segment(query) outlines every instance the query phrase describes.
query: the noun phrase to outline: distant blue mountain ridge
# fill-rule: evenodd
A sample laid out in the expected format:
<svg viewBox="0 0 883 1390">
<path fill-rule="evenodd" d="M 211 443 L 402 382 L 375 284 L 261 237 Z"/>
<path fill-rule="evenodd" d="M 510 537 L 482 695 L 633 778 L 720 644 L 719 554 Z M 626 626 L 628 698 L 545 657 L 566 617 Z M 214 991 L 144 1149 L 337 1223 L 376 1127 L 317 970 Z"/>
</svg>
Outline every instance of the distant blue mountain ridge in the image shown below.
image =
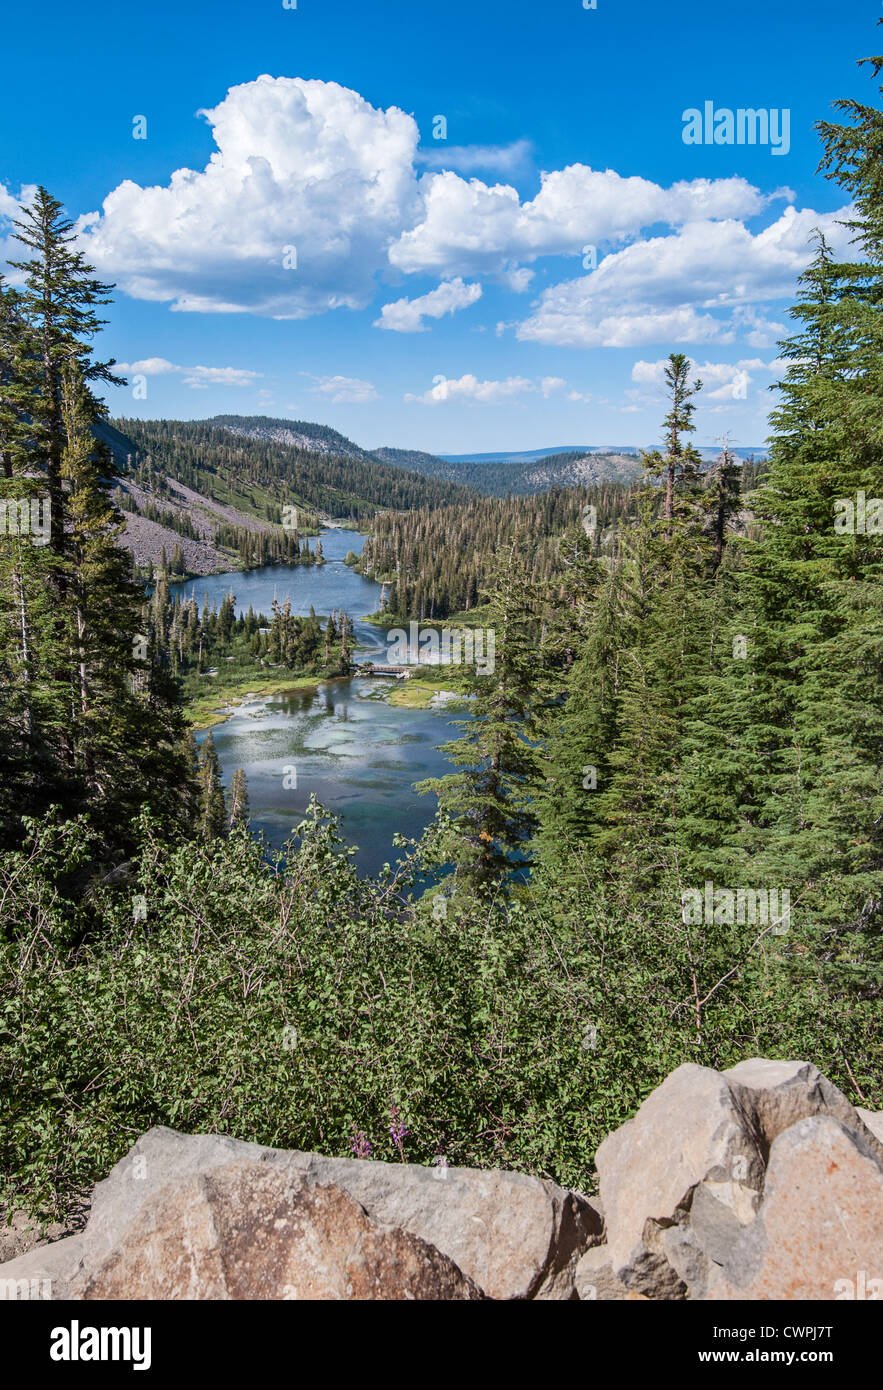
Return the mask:
<svg viewBox="0 0 883 1390">
<path fill-rule="evenodd" d="M 565 445 L 518 452 L 495 452 L 437 455 L 449 463 L 491 463 L 495 464 L 535 462 L 545 458 L 571 453 L 615 455 L 620 454 L 639 455 L 643 446 L 609 444 L 601 446 L 593 445 Z M 731 452 L 738 457 L 744 459 L 752 456 L 757 459 L 766 457 L 767 451 L 763 446 L 748 447 L 732 447 Z M 710 446 L 696 446 L 703 459 L 714 459 L 720 454 L 720 445 Z"/>
</svg>

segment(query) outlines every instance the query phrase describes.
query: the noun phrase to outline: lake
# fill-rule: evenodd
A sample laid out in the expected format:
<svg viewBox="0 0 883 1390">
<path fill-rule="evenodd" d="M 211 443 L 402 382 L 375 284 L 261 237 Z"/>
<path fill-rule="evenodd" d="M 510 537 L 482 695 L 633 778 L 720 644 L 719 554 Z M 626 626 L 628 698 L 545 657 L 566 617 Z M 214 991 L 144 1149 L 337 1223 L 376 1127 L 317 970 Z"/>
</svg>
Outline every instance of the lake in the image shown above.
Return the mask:
<svg viewBox="0 0 883 1390">
<path fill-rule="evenodd" d="M 246 772 L 252 825 L 278 849 L 301 818 L 312 794 L 341 818 L 341 830 L 348 844 L 359 847 L 354 861 L 362 874 L 373 874 L 396 857 L 392 839 L 396 831 L 416 838 L 431 820 L 437 805 L 434 795 L 419 796 L 413 789 L 414 782 L 454 770 L 437 746 L 456 736 L 449 712 L 435 709 L 419 710 L 390 706 L 382 696 L 396 682 L 375 678 L 353 677 L 324 681 L 316 688 L 246 701 L 212 730 L 226 787 L 238 766 Z M 386 657 L 386 634 L 363 620 L 379 607 L 380 585 L 355 573 L 342 562 L 349 549 L 359 554 L 365 539 L 355 532 L 334 528 L 321 532 L 326 565 L 298 567 L 272 566 L 248 572 L 201 577 L 173 586 L 175 593 L 195 596 L 201 609 L 205 597 L 219 606 L 228 590 L 235 594 L 237 614 L 252 606 L 269 617 L 274 595 L 282 605 L 288 598 L 294 614 L 308 615 L 311 605 L 323 619 L 333 610 L 345 610 L 353 620 L 358 655 L 378 661 Z"/>
</svg>

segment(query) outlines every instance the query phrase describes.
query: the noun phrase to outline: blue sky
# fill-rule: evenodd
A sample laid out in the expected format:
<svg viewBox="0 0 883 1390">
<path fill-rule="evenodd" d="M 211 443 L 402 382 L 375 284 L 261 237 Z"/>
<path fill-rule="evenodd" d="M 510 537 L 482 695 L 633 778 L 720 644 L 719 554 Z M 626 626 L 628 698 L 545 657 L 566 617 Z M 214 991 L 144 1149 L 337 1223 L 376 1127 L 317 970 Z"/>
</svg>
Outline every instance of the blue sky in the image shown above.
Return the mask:
<svg viewBox="0 0 883 1390">
<path fill-rule="evenodd" d="M 100 349 L 130 367 L 133 384 L 107 394 L 112 414 L 198 418 L 222 412 L 287 416 L 328 423 L 368 447 L 387 444 L 444 452 L 655 441 L 661 416 L 660 363 L 674 349 L 690 354 L 706 384 L 698 408 L 696 442 L 707 445 L 727 431 L 740 446 L 763 443 L 786 311 L 815 224 L 845 249 L 842 192 L 815 173 L 820 149 L 813 127 L 838 96 L 874 97 L 855 60 L 879 47 L 878 7 L 868 1 L 745 0 L 737 7 L 678 7 L 645 0 L 555 0 L 545 3 L 316 0 L 200 3 L 71 6 L 51 0 L 36 11 L 18 5 L 4 22 L 9 61 L 0 98 L 0 254 L 4 254 L 14 200 L 41 181 L 81 220 L 83 245 L 103 276 L 119 286 Z M 683 112 L 710 102 L 715 113 L 748 108 L 773 113 L 769 143 L 685 144 Z M 135 117 L 146 119 L 146 139 L 132 138 Z"/>
</svg>

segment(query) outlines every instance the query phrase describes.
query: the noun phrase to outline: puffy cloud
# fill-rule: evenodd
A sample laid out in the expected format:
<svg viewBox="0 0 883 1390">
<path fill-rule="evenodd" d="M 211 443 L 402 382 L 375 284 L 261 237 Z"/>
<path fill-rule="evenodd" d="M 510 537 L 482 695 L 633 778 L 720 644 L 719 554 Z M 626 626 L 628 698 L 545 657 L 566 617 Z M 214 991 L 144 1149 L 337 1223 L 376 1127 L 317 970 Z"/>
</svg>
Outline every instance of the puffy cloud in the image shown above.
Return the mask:
<svg viewBox="0 0 883 1390">
<path fill-rule="evenodd" d="M 565 379 L 548 376 L 541 379 L 540 387 L 544 398 L 548 398 L 555 394 L 566 390 L 568 384 Z"/>
<path fill-rule="evenodd" d="M 127 179 L 78 224 L 82 247 L 99 272 L 136 298 L 168 302 L 179 311 L 247 313 L 298 319 L 336 308 L 363 309 L 372 302 L 382 273 L 431 275 L 442 282 L 433 291 L 382 306 L 377 323 L 394 331 L 421 331 L 429 320 L 475 302 L 482 290 L 463 277 L 489 277 L 514 293 L 529 290 L 535 261 L 550 256 L 597 257 L 591 273 L 548 286 L 516 331 L 520 339 L 582 347 L 731 342 L 737 337 L 756 350 L 772 347 L 783 328 L 758 311 L 757 304 L 793 294 L 795 280 L 810 258 L 809 232 L 819 224 L 840 254 L 849 234 L 836 223 L 848 210 L 822 215 L 790 207 L 761 231 L 749 231 L 746 222 L 764 212 L 774 199 L 794 197 L 787 188 L 765 195 L 741 177 L 683 180 L 668 186 L 577 163 L 542 174 L 538 193 L 524 201 L 510 183 L 467 176 L 477 168 L 512 176 L 531 154 L 526 140 L 503 146 L 456 146 L 421 150 L 415 119 L 396 107 L 380 110 L 340 83 L 265 75 L 231 88 L 216 106 L 200 113 L 210 124 L 217 148 L 203 169 L 178 168 L 164 186 L 142 187 Z M 18 210 L 12 195 L 0 185 L 0 234 Z"/>
<path fill-rule="evenodd" d="M 720 321 L 711 315 L 697 313 L 690 305 L 665 310 L 648 306 L 630 307 L 622 312 L 602 311 L 597 301 L 582 293 L 582 281 L 558 285 L 544 293 L 539 307 L 531 317 L 518 327 L 517 336 L 521 339 L 574 347 L 634 347 L 662 341 L 681 344 L 709 341 L 730 342 L 734 335 L 725 331 Z"/>
<path fill-rule="evenodd" d="M 4 185 L 0 183 L 0 219 L 11 221 L 20 220 L 22 215 L 22 205 L 30 205 L 37 191 L 37 185 L 22 185 L 18 197 L 14 196 Z M 24 259 L 24 252 L 25 248 L 21 248 L 22 252 L 21 258 Z"/>
<path fill-rule="evenodd" d="M 563 378 L 548 376 L 542 378 L 537 382 L 521 377 L 509 377 L 502 381 L 481 381 L 471 374 L 467 374 L 458 379 L 449 379 L 442 376 L 436 377 L 432 388 L 421 395 L 407 394 L 404 400 L 434 405 L 448 401 L 463 400 L 488 404 L 499 404 L 529 392 L 539 391 L 545 399 L 563 399 L 569 402 L 587 402 L 595 399 L 593 395 L 569 388 L 569 383 Z"/>
<path fill-rule="evenodd" d="M 441 283 L 435 290 L 412 300 L 403 298 L 383 306 L 380 318 L 375 321 L 375 326 L 400 332 L 418 332 L 424 330 L 423 317 L 439 318 L 475 303 L 482 296 L 482 287 L 479 283 L 467 284 L 459 277 Z"/>
<path fill-rule="evenodd" d="M 781 364 L 781 358 L 767 362 L 759 358 L 750 358 L 731 363 L 709 362 L 699 363 L 692 360 L 692 375 L 703 381 L 702 401 L 733 401 L 747 398 L 748 391 L 758 373 L 777 375 Z M 668 359 L 660 359 L 654 362 L 638 361 L 632 367 L 632 380 L 642 385 L 662 387 L 665 381 L 664 374 Z"/>
<path fill-rule="evenodd" d="M 332 403 L 366 403 L 379 399 L 375 386 L 370 382 L 364 380 L 336 375 L 313 377 L 317 384 L 311 389 L 316 393 L 330 399 Z"/>
<path fill-rule="evenodd" d="M 184 369 L 163 358 L 150 358 L 131 363 L 118 363 L 116 370 L 122 374 L 137 374 L 149 376 L 162 375 L 182 371 Z"/>
<path fill-rule="evenodd" d="M 162 358 L 151 358 L 130 363 L 118 364 L 115 370 L 123 375 L 155 376 L 177 374 L 182 376 L 184 385 L 192 389 L 200 389 L 215 385 L 235 387 L 251 386 L 262 374 L 253 371 L 231 367 L 181 366 Z"/>
<path fill-rule="evenodd" d="M 281 318 L 300 318 L 337 307 L 362 308 L 374 297 L 374 274 L 386 264 L 388 244 L 416 217 L 419 207 L 413 161 L 419 134 L 413 118 L 395 107 L 378 111 L 357 93 L 333 82 L 264 76 L 230 89 L 219 105 L 202 113 L 211 125 L 217 149 L 203 170 L 177 169 L 167 186 L 143 188 L 128 179 L 106 197 L 101 211 L 81 219 L 83 249 L 99 271 L 137 298 L 171 301 L 173 309 L 208 312 L 251 312 Z"/>
<path fill-rule="evenodd" d="M 0 182 L 0 265 L 4 277 L 8 285 L 18 287 L 24 283 L 24 273 L 2 263 L 8 260 L 27 261 L 33 253 L 14 238 L 13 222 L 22 219 L 22 205 L 30 205 L 37 191 L 37 184 L 21 185 L 17 198 Z"/>
<path fill-rule="evenodd" d="M 458 400 L 464 400 L 484 404 L 497 404 L 509 401 L 535 389 L 534 382 L 522 377 L 509 377 L 502 381 L 487 380 L 481 381 L 471 374 L 466 374 L 458 379 L 449 379 L 443 376 L 437 376 L 431 389 L 421 395 L 405 394 L 404 401 L 417 402 L 433 405 Z"/>
<path fill-rule="evenodd" d="M 838 224 L 848 210 L 823 215 L 788 207 L 772 225 L 755 234 L 734 219 L 689 223 L 677 233 L 634 243 L 604 258 L 592 273 L 547 288 L 517 332 L 519 339 L 571 346 L 634 346 L 666 340 L 673 343 L 731 342 L 745 323 L 752 326 L 747 339 L 752 346 L 769 346 L 770 331 L 780 328 L 761 319 L 748 305 L 793 294 L 794 282 L 812 257 L 811 235 L 815 227 L 822 227 L 837 252 L 847 252 L 848 232 Z"/>
<path fill-rule="evenodd" d="M 390 261 L 402 271 L 498 275 L 510 273 L 519 263 L 552 254 L 582 254 L 584 246 L 625 239 L 654 224 L 681 225 L 697 219 L 747 217 L 761 212 L 768 200 L 742 178 L 682 181 L 667 189 L 639 177 L 624 178 L 612 170 L 601 171 L 579 164 L 541 175 L 541 189 L 534 199 L 523 203 L 514 187 L 504 184 L 489 185 L 475 178 L 466 181 L 453 171 L 425 175 L 420 185 L 423 202 L 423 218 L 390 248 Z"/>
<path fill-rule="evenodd" d="M 477 170 L 493 170 L 498 173 L 511 175 L 523 171 L 530 162 L 533 147 L 530 141 L 522 139 L 503 146 L 456 146 L 422 147 L 417 152 L 417 161 L 432 170 L 458 169 L 467 173 Z"/>
<path fill-rule="evenodd" d="M 524 267 L 502 272 L 499 278 L 502 283 L 513 292 L 522 293 L 528 289 L 531 281 L 534 277 L 535 271 Z"/>
</svg>

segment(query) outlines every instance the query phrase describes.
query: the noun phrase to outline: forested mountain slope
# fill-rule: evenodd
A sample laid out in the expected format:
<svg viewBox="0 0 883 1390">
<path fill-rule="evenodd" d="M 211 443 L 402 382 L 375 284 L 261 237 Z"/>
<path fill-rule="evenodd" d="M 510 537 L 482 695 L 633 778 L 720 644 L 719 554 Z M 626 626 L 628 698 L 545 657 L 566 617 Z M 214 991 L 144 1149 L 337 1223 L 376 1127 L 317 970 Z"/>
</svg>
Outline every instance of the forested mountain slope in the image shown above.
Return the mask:
<svg viewBox="0 0 883 1390">
<path fill-rule="evenodd" d="M 393 464 L 414 469 L 426 475 L 468 487 L 487 496 L 524 496 L 546 491 L 554 487 L 586 486 L 607 481 L 630 482 L 641 473 L 638 455 L 590 453 L 564 453 L 539 460 L 503 460 L 497 461 L 449 460 L 416 451 L 383 448 L 376 451 L 377 456 Z"/>
<path fill-rule="evenodd" d="M 251 417 L 228 414 L 221 414 L 198 423 L 220 428 L 238 436 L 282 445 L 321 455 L 330 455 L 373 463 L 378 456 L 362 448 L 332 428 L 318 423 L 260 416 Z"/>
<path fill-rule="evenodd" d="M 641 450 L 632 446 L 619 449 L 576 448 L 553 451 L 542 450 L 443 458 L 432 454 L 384 447 L 374 450 L 375 455 L 387 462 L 469 487 L 486 496 L 529 496 L 555 488 L 587 487 L 608 482 L 630 483 L 641 475 Z M 732 453 L 751 467 L 763 458 L 762 451 L 757 454 L 747 449 L 732 449 Z M 706 466 L 718 456 L 719 448 L 697 449 Z"/>
<path fill-rule="evenodd" d="M 174 573 L 202 574 L 278 561 L 299 562 L 310 557 L 304 536 L 315 531 L 323 519 L 335 517 L 362 524 L 377 511 L 387 507 L 399 510 L 469 499 L 468 490 L 382 464 L 332 430 L 319 426 L 281 428 L 289 422 L 243 420 L 243 425 L 256 428 L 248 435 L 211 422 L 143 421 L 94 422 L 94 434 L 107 446 L 120 472 L 114 499 L 127 516 L 123 542 L 142 569 L 160 562 L 164 550 Z"/>
<path fill-rule="evenodd" d="M 232 430 L 228 421 L 236 417 L 223 417 L 227 422 L 222 426 L 211 421 L 123 420 L 114 422 L 115 428 L 133 443 L 135 463 L 149 458 L 153 468 L 214 499 L 279 525 L 282 521 L 282 506 L 288 504 L 311 509 L 327 516 L 362 521 L 383 508 L 404 509 L 422 505 L 435 506 L 467 499 L 468 493 L 461 487 L 389 466 L 360 451 L 329 429 L 324 440 L 310 436 L 311 443 L 322 446 L 306 448 L 290 441 L 299 436 L 293 429 L 291 439 L 275 437 L 282 432 L 274 427 L 294 422 L 266 422 L 271 428 L 266 437 Z M 332 444 L 351 452 L 332 452 Z M 323 427 L 309 426 L 320 433 Z"/>
</svg>

